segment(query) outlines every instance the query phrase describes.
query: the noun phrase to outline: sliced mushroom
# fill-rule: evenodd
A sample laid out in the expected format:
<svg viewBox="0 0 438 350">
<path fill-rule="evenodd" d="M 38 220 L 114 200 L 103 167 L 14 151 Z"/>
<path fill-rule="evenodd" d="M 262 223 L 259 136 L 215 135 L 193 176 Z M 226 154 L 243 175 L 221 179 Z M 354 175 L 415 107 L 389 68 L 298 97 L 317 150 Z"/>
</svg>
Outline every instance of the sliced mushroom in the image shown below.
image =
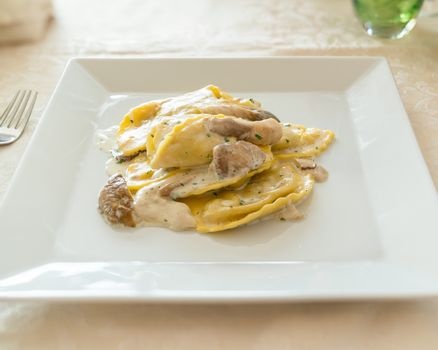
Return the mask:
<svg viewBox="0 0 438 350">
<path fill-rule="evenodd" d="M 105 219 L 112 224 L 122 224 L 131 227 L 135 227 L 135 223 L 132 215 L 134 208 L 133 199 L 128 189 L 127 184 L 123 176 L 119 174 L 112 175 L 101 191 L 99 197 L 99 208 Z"/>
<path fill-rule="evenodd" d="M 164 197 L 171 196 L 172 191 L 173 191 L 178 188 L 184 186 L 195 178 L 195 175 L 194 175 L 186 174 L 188 175 L 183 175 L 175 177 L 171 177 L 169 181 L 165 181 L 159 188 L 158 193 L 162 196 Z"/>
<path fill-rule="evenodd" d="M 307 170 L 307 172 L 313 175 L 316 182 L 323 182 L 327 180 L 328 176 L 328 172 L 326 169 L 319 165 L 318 165 L 313 169 Z"/>
<path fill-rule="evenodd" d="M 320 165 L 318 165 L 313 161 L 315 160 L 304 158 L 297 158 L 296 161 L 302 170 L 306 173 L 313 175 L 316 182 L 323 182 L 327 180 L 328 176 L 328 171 Z"/>
<path fill-rule="evenodd" d="M 129 161 L 135 158 L 140 154 L 147 151 L 144 150 L 140 151 L 139 151 L 131 155 L 125 155 L 119 150 L 115 150 L 115 149 L 111 151 L 113 157 L 118 163 L 122 163 L 128 161 Z"/>
<path fill-rule="evenodd" d="M 294 221 L 302 219 L 304 216 L 297 208 L 294 204 L 290 203 L 280 211 L 277 214 L 281 221 L 282 220 Z"/>
<path fill-rule="evenodd" d="M 270 145 L 278 142 L 282 136 L 282 128 L 279 123 L 272 119 L 268 119 L 260 121 L 249 121 L 232 117 L 226 117 L 224 118 L 213 118 L 209 119 L 208 126 L 209 130 L 223 136 L 235 137 L 238 139 L 248 141 L 254 144 L 261 145 Z"/>
<path fill-rule="evenodd" d="M 296 161 L 302 170 L 304 170 L 315 169 L 317 165 L 316 164 L 313 159 L 303 158 L 297 158 Z"/>
<path fill-rule="evenodd" d="M 212 169 L 216 172 L 218 176 L 222 178 L 243 175 L 261 166 L 264 162 L 266 158 L 266 154 L 258 147 L 249 142 L 241 141 L 234 143 L 226 143 L 215 146 L 213 150 L 213 160 L 211 164 Z"/>
<path fill-rule="evenodd" d="M 267 111 L 244 106 L 235 104 L 219 104 L 217 105 L 212 105 L 204 107 L 199 108 L 200 113 L 211 114 L 222 114 L 252 121 L 259 121 L 267 119 L 273 119 L 279 122 L 281 121 L 273 114 Z"/>
</svg>

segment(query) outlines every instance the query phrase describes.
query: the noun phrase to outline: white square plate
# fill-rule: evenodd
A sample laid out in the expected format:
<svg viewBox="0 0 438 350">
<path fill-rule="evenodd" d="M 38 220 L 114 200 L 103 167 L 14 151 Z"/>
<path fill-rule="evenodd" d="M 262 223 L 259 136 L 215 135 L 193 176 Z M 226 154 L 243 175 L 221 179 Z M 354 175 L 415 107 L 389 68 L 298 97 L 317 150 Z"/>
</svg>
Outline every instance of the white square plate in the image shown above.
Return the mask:
<svg viewBox="0 0 438 350">
<path fill-rule="evenodd" d="M 0 209 L 0 299 L 189 301 L 319 300 L 373 298 L 398 298 L 438 294 L 438 209 L 436 193 L 418 147 L 386 61 L 381 58 L 304 58 L 204 59 L 76 59 L 70 61 L 49 103 Z M 270 221 L 222 233 L 173 232 L 163 228 L 141 228 L 130 234 L 108 226 L 97 212 L 97 195 L 106 180 L 104 169 L 106 157 L 95 145 L 95 131 L 117 123 L 128 109 L 149 99 L 173 95 L 197 89 L 211 83 L 238 96 L 254 97 L 282 120 L 333 130 L 338 139 L 320 159 L 330 173 L 329 181 L 316 186 L 306 218 L 298 223 Z"/>
</svg>

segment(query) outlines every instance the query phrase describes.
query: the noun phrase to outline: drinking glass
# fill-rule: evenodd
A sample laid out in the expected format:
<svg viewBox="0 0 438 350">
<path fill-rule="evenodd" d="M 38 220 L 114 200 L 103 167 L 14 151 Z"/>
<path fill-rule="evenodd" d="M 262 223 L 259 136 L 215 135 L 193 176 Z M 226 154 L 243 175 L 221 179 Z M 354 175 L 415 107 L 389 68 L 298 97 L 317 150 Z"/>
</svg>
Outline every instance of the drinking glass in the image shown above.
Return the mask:
<svg viewBox="0 0 438 350">
<path fill-rule="evenodd" d="M 367 33 L 372 36 L 377 36 L 385 38 L 398 39 L 403 37 L 411 31 L 415 25 L 417 16 L 423 3 L 423 0 L 353 0 L 354 7 L 357 15 Z"/>
</svg>

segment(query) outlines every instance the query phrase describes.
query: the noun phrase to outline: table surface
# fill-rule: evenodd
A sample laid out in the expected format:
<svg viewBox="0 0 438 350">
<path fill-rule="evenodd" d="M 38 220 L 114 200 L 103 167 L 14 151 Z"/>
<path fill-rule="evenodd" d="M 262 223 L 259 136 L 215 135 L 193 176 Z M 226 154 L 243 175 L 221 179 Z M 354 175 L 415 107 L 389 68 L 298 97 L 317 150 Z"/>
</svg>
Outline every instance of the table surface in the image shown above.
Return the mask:
<svg viewBox="0 0 438 350">
<path fill-rule="evenodd" d="M 0 148 L 0 200 L 8 186 L 21 156 L 67 60 L 73 56 L 126 57 L 241 56 L 360 55 L 384 56 L 388 59 L 419 144 L 435 184 L 438 189 L 438 17 L 422 17 L 410 36 L 398 41 L 379 40 L 366 36 L 354 16 L 349 0 L 272 0 L 268 1 L 246 0 L 203 0 L 117 1 L 57 0 L 55 4 L 55 18 L 43 40 L 35 43 L 0 47 L 0 106 L 4 105 L 18 88 L 34 88 L 40 93 L 30 124 L 22 138 L 13 145 Z M 235 305 L 171 305 L 0 303 L 0 349 L 130 349 L 134 348 L 173 349 L 290 349 L 438 349 L 438 298 L 403 302 L 374 302 L 295 304 Z"/>
</svg>

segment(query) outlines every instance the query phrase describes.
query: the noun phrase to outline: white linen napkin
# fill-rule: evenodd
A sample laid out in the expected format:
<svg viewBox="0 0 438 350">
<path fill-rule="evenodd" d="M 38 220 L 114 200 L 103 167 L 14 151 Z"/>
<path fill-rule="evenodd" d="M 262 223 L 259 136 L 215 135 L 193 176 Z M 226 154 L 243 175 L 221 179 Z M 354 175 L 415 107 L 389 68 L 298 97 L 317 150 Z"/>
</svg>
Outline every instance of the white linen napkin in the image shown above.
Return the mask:
<svg viewBox="0 0 438 350">
<path fill-rule="evenodd" d="M 52 5 L 51 0 L 0 0 L 0 43 L 9 43 L 32 40 L 35 40 L 41 37 L 45 32 L 49 20 L 52 16 Z"/>
</svg>

